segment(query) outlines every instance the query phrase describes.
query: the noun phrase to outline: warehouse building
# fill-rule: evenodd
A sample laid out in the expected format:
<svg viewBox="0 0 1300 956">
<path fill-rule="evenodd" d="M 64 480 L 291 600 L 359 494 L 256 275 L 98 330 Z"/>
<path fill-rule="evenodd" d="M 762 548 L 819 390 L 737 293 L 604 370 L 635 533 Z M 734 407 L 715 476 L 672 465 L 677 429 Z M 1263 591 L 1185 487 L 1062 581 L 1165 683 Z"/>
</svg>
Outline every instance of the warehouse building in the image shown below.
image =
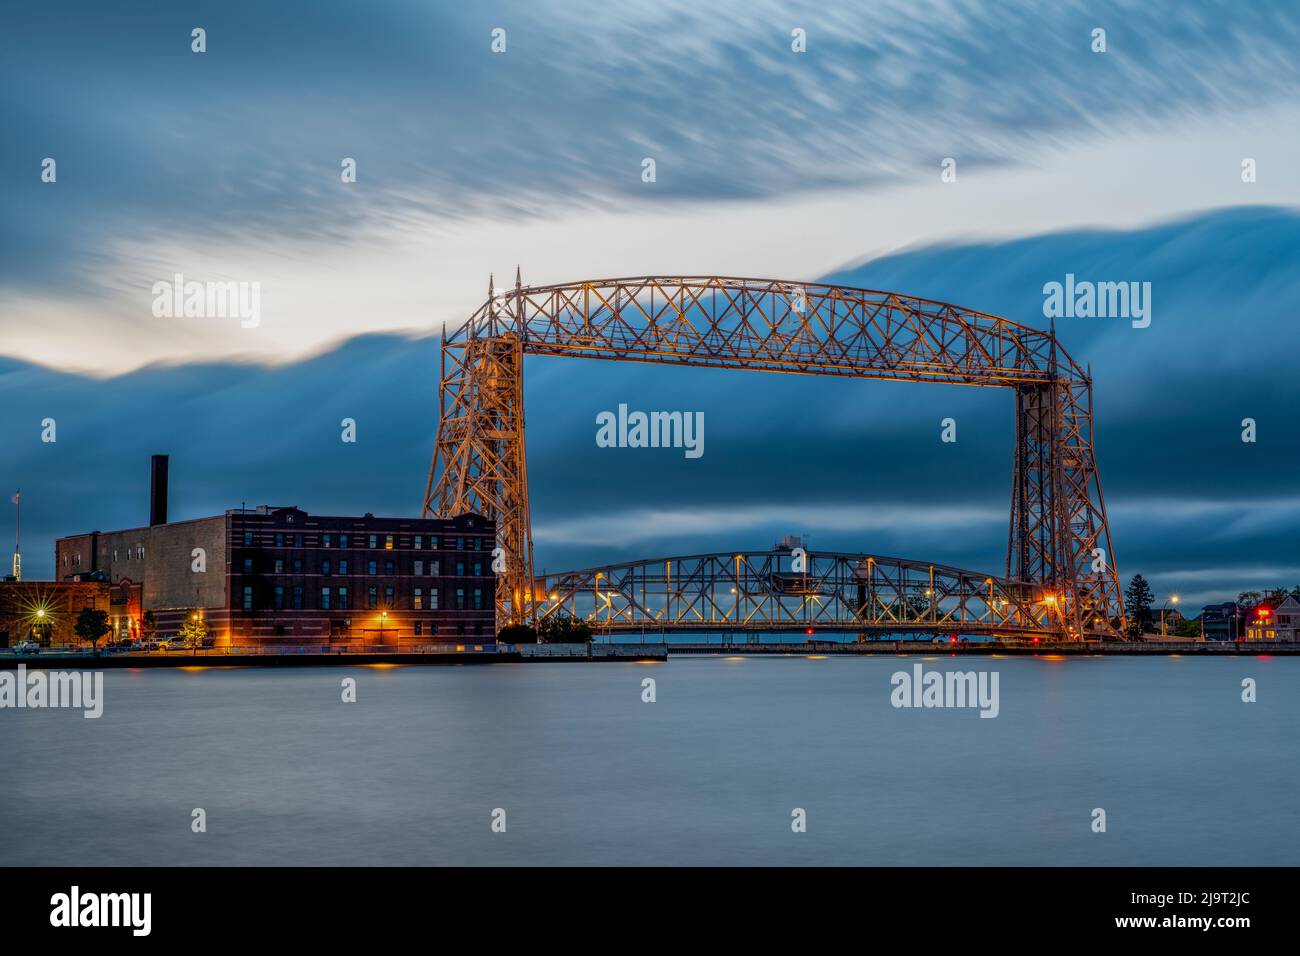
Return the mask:
<svg viewBox="0 0 1300 956">
<path fill-rule="evenodd" d="M 110 532 L 93 531 L 56 541 L 56 572 L 65 582 L 91 575 L 114 584 L 126 580 L 139 590 L 139 608 L 150 613 L 157 637 L 175 635 L 188 616 L 206 621 L 209 642 L 217 646 L 293 644 L 409 646 L 495 640 L 494 522 L 472 513 L 449 519 L 314 515 L 294 506 L 229 509 L 222 515 L 176 522 L 166 521 L 167 458 L 155 455 L 149 526 Z"/>
</svg>

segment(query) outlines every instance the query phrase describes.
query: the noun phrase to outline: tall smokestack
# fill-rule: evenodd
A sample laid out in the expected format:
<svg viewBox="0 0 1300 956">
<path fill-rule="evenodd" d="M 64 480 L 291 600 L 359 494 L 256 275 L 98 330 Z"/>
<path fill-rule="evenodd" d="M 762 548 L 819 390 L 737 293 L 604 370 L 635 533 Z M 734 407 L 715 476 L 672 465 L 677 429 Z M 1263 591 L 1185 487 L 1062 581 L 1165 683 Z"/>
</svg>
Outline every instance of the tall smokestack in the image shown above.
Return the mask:
<svg viewBox="0 0 1300 956">
<path fill-rule="evenodd" d="M 162 525 L 167 523 L 168 475 L 168 456 L 164 454 L 154 454 L 151 459 L 150 526 Z"/>
</svg>

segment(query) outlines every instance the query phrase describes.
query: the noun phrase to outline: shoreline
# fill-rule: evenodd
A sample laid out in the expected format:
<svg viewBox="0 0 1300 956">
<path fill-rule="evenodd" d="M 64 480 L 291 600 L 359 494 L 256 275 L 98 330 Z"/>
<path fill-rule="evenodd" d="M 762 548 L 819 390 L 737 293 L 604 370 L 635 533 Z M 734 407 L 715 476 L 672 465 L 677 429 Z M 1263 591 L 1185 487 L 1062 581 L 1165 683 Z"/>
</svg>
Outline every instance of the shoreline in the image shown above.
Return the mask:
<svg viewBox="0 0 1300 956">
<path fill-rule="evenodd" d="M 82 654 L 62 653 L 0 655 L 0 671 L 26 665 L 27 669 L 105 669 L 342 666 L 450 666 L 501 663 L 665 662 L 671 658 L 760 656 L 773 657 L 883 656 L 1020 657 L 1221 657 L 1300 656 L 1300 643 L 1167 643 L 1100 645 L 1063 644 L 1009 645 L 977 644 L 958 645 L 883 641 L 863 644 L 834 642 L 718 644 L 671 643 L 566 645 L 502 645 L 502 650 L 454 652 L 277 653 L 239 654 L 215 653 Z"/>
</svg>

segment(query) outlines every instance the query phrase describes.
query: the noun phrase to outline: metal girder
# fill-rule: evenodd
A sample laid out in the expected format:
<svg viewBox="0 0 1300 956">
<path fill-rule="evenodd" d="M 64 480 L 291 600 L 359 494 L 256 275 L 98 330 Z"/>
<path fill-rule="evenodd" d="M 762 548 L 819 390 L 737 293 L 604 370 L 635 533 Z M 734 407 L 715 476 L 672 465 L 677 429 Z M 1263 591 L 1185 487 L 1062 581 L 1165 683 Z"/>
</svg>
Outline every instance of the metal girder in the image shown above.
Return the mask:
<svg viewBox="0 0 1300 956">
<path fill-rule="evenodd" d="M 790 550 L 687 555 L 608 565 L 550 575 L 539 581 L 538 619 L 564 614 L 590 623 L 601 633 L 710 631 L 763 632 L 804 630 L 873 633 L 979 634 L 1008 637 L 1041 637 L 1059 634 L 1061 609 L 1051 589 L 993 577 L 976 572 L 910 560 L 857 553 L 807 552 L 800 570 Z"/>
<path fill-rule="evenodd" d="M 496 595 L 499 622 L 533 620 L 542 597 L 533 578 L 522 402 L 522 356 L 530 354 L 1008 388 L 1016 390 L 1017 430 L 1006 576 L 1028 586 L 1045 585 L 1054 596 L 1056 630 L 1061 637 L 1123 637 L 1124 608 L 1095 460 L 1090 376 L 1062 350 L 1053 333 L 941 302 L 871 290 L 778 280 L 709 276 L 656 276 L 596 280 L 534 287 L 522 285 L 517 274 L 514 288 L 498 293 L 490 287 L 488 300 L 464 326 L 443 337 L 440 427 L 425 493 L 424 514 L 449 515 L 471 510 L 496 519 L 506 564 Z"/>
</svg>

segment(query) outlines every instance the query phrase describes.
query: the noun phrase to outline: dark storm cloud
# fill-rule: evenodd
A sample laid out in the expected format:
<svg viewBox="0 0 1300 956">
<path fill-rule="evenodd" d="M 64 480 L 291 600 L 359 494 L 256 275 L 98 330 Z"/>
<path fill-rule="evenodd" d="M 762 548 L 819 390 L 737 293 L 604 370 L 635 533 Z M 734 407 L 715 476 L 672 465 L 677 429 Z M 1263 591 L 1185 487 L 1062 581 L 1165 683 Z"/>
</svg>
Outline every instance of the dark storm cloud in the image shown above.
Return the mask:
<svg viewBox="0 0 1300 956">
<path fill-rule="evenodd" d="M 1019 163 L 1026 143 L 1112 132 L 1123 126 L 1259 105 L 1296 88 L 1300 15 L 1292 5 L 1209 2 L 1170 4 L 949 4 L 892 6 L 662 3 L 617 9 L 600 3 L 366 4 L 335 2 L 105 4 L 88 2 L 10 5 L 0 43 L 0 106 L 6 119 L 0 158 L 6 213 L 0 220 L 0 289 L 41 289 L 82 276 L 110 239 L 224 233 L 230 236 L 352 236 L 362 222 L 399 222 L 415 214 L 519 216 L 567 205 L 619 202 L 645 196 L 639 177 L 642 156 L 658 160 L 657 198 L 765 197 L 830 186 L 907 180 L 959 148 L 964 163 Z M 362 189 L 334 190 L 343 156 L 358 159 Z M 36 174 L 46 155 L 59 160 L 59 189 L 43 189 Z M 508 53 L 492 55 L 488 33 L 497 25 L 508 30 Z M 1089 51 L 1089 31 L 1107 28 L 1109 49 L 1103 57 Z M 808 54 L 790 53 L 790 29 L 808 32 Z M 208 53 L 190 53 L 192 27 L 207 29 Z"/>
</svg>

